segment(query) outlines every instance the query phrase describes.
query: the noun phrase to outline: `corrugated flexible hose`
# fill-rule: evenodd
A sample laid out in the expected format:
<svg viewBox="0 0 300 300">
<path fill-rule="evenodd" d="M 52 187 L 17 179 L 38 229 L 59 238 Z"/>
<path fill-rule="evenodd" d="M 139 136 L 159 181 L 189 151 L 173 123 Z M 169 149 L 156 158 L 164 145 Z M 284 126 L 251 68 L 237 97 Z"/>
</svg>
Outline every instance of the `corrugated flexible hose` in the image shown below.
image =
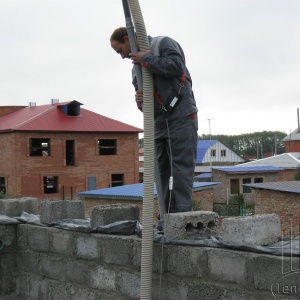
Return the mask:
<svg viewBox="0 0 300 300">
<path fill-rule="evenodd" d="M 154 210 L 153 206 L 154 190 L 154 120 L 153 87 L 153 77 L 149 70 L 142 68 L 143 86 L 143 99 L 144 133 L 144 186 L 143 193 L 142 240 L 141 267 L 141 274 L 140 297 L 141 300 L 145 299 L 149 300 L 152 299 L 152 272 L 153 250 L 153 214 Z M 140 51 L 145 51 L 150 49 L 148 38 L 142 14 L 138 0 L 128 0 L 129 5 L 133 19 L 139 45 Z"/>
</svg>

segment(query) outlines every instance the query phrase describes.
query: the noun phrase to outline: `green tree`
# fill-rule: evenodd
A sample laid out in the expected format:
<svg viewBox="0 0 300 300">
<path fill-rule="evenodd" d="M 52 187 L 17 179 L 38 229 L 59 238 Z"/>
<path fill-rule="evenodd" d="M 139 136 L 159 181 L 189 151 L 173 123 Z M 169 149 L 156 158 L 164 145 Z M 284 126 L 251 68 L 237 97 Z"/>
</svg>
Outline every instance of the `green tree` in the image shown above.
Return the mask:
<svg viewBox="0 0 300 300">
<path fill-rule="evenodd" d="M 300 167 L 298 167 L 296 171 L 296 173 L 294 177 L 294 178 L 296 181 L 300 181 Z"/>
</svg>

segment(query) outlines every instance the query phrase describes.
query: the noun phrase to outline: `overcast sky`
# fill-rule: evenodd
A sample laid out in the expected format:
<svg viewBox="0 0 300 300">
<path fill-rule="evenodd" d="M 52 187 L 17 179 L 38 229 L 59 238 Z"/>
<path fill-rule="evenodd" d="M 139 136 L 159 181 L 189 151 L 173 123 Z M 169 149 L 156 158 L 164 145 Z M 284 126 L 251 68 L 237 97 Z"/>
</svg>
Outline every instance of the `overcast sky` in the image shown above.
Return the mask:
<svg viewBox="0 0 300 300">
<path fill-rule="evenodd" d="M 239 134 L 265 130 L 289 132 L 298 128 L 297 109 L 300 105 L 300 0 L 139 0 L 148 34 L 153 36 L 160 35 L 167 35 L 177 40 L 184 49 L 188 68 L 192 76 L 194 92 L 199 112 L 199 134 L 209 134 L 209 122 L 212 134 Z M 28 105 L 28 102 L 35 102 L 39 105 L 48 104 L 53 98 L 62 101 L 76 100 L 82 103 L 84 108 L 143 129 L 143 115 L 136 107 L 134 99 L 134 89 L 131 83 L 131 62 L 120 58 L 110 47 L 109 37 L 114 29 L 126 25 L 121 0 L 86 0 L 82 1 L 62 0 L 42 0 L 28 1 L 0 0 L 0 105 Z"/>
</svg>

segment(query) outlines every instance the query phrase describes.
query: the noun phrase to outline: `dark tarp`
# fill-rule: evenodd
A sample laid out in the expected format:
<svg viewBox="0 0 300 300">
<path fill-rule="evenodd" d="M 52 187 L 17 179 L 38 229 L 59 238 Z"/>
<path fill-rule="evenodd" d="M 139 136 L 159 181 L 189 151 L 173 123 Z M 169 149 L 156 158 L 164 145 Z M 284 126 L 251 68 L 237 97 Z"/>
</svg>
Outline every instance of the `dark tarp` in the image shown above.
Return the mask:
<svg viewBox="0 0 300 300">
<path fill-rule="evenodd" d="M 203 247 L 223 248 L 228 249 L 251 252 L 267 254 L 273 255 L 288 256 L 300 257 L 300 237 L 283 240 L 266 246 L 262 246 L 226 243 L 222 240 L 222 236 L 211 236 L 203 237 L 187 240 L 176 240 L 165 237 L 162 232 L 157 230 L 154 227 L 154 242 L 167 244 L 180 245 L 185 245 Z M 130 235 L 135 234 L 140 237 L 142 237 L 142 225 L 137 221 L 129 220 L 116 222 L 103 226 L 99 226 L 95 228 L 91 228 L 91 224 L 89 219 L 66 219 L 51 223 L 50 226 L 61 229 L 81 232 L 90 233 L 119 234 L 117 235 Z M 30 214 L 23 212 L 20 216 L 14 218 L 2 215 L 0 215 L 0 224 L 17 224 L 26 223 L 41 226 L 48 226 L 41 223 L 39 216 Z M 3 245 L 0 239 L 0 250 Z"/>
</svg>

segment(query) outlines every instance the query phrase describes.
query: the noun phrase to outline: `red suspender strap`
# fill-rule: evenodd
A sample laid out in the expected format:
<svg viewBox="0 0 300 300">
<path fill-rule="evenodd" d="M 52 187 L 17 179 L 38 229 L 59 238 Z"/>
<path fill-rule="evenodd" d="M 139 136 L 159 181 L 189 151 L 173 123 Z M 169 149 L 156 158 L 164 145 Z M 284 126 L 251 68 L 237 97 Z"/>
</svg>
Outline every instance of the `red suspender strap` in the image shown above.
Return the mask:
<svg viewBox="0 0 300 300">
<path fill-rule="evenodd" d="M 180 85 L 183 86 L 186 79 L 186 73 L 183 73 L 183 74 L 180 81 Z"/>
</svg>

